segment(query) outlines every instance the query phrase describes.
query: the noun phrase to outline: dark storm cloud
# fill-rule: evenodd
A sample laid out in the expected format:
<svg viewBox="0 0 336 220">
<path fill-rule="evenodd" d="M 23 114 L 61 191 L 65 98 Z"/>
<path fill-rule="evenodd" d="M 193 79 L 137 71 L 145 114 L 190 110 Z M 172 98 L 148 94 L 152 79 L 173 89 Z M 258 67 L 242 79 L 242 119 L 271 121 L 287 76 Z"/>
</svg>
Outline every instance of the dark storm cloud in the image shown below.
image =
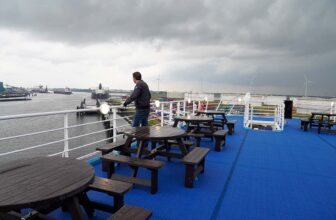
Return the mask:
<svg viewBox="0 0 336 220">
<path fill-rule="evenodd" d="M 24 31 L 36 37 L 52 41 L 58 41 L 79 46 L 104 42 L 125 42 L 129 41 L 142 42 L 163 42 L 157 45 L 158 52 L 168 47 L 177 51 L 177 59 L 185 59 L 186 64 L 192 59 L 193 63 L 171 73 L 171 77 L 182 80 L 199 79 L 207 73 L 207 81 L 249 86 L 253 77 L 255 86 L 301 87 L 303 75 L 307 75 L 315 81 L 311 86 L 316 94 L 325 94 L 336 95 L 336 89 L 333 85 L 336 81 L 335 65 L 336 45 L 336 0 L 277 0 L 273 1 L 267 0 L 183 0 L 121 0 L 117 1 L 103 0 L 32 0 L 28 1 L 8 0 L 2 0 L 0 10 L 0 28 Z M 234 67 L 226 69 L 227 64 Z"/>
</svg>

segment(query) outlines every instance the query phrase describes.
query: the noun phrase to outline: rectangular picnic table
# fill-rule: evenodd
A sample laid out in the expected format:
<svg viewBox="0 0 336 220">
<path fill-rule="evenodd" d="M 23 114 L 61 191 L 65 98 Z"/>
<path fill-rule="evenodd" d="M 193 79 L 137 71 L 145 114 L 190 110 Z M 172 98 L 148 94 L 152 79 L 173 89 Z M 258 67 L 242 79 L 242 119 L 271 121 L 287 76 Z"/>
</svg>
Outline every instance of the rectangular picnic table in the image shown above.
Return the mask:
<svg viewBox="0 0 336 220">
<path fill-rule="evenodd" d="M 328 128 L 329 130 L 330 131 L 333 126 L 336 125 L 336 121 L 332 118 L 336 118 L 336 114 L 325 113 L 319 112 L 313 112 L 312 111 L 311 116 L 309 119 L 309 126 L 310 128 L 314 127 L 318 127 L 318 133 L 320 133 L 323 127 L 324 128 Z"/>
</svg>

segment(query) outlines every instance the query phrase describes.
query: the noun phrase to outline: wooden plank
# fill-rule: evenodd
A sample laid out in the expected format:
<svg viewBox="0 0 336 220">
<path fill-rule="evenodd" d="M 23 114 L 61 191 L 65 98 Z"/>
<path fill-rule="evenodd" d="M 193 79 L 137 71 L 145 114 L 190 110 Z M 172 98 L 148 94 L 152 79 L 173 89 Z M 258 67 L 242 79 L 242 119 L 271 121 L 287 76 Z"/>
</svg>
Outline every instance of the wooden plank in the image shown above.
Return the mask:
<svg viewBox="0 0 336 220">
<path fill-rule="evenodd" d="M 127 140 L 123 140 L 121 141 L 120 141 L 104 145 L 105 146 L 97 147 L 96 149 L 97 151 L 101 151 L 104 154 L 108 153 L 114 150 L 116 150 L 124 146 L 126 141 Z"/>
<path fill-rule="evenodd" d="M 127 176 L 115 174 L 112 174 L 110 179 L 124 182 L 131 183 L 138 185 L 146 186 L 149 187 L 151 186 L 151 182 L 150 180 L 134 177 Z"/>
<path fill-rule="evenodd" d="M 219 130 L 213 133 L 213 136 L 217 136 L 224 137 L 228 132 L 229 131 L 222 129 L 224 130 Z"/>
<path fill-rule="evenodd" d="M 96 191 L 103 192 L 114 195 L 118 196 L 123 195 L 131 189 L 133 185 L 132 184 L 110 179 L 98 177 L 96 176 L 93 184 L 90 185 L 89 188 Z"/>
<path fill-rule="evenodd" d="M 146 220 L 150 218 L 152 214 L 150 211 L 139 207 L 134 206 L 124 205 L 121 209 L 112 215 L 108 220 Z"/>
<path fill-rule="evenodd" d="M 142 167 L 152 169 L 158 169 L 164 166 L 164 162 L 156 160 L 151 160 L 138 158 L 134 158 L 126 156 L 120 155 L 116 156 L 112 155 L 106 155 L 102 156 L 102 158 L 103 160 L 110 161 L 127 164 L 131 166 Z"/>
<path fill-rule="evenodd" d="M 183 158 L 182 162 L 186 164 L 199 164 L 204 157 L 208 154 L 209 150 L 210 149 L 204 148 L 195 148 L 190 152 Z"/>
</svg>

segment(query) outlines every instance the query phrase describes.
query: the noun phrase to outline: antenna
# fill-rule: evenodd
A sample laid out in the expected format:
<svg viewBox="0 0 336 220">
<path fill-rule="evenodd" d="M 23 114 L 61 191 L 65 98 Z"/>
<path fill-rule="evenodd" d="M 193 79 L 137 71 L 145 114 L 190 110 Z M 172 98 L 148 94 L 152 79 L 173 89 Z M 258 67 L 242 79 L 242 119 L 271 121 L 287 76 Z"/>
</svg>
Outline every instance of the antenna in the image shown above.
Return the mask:
<svg viewBox="0 0 336 220">
<path fill-rule="evenodd" d="M 157 91 L 161 91 L 159 90 L 160 86 L 160 75 L 158 75 L 157 82 L 158 82 L 157 87 Z"/>
<path fill-rule="evenodd" d="M 249 89 L 248 93 L 251 93 L 252 91 L 252 87 L 254 83 L 254 81 L 256 77 L 254 74 L 250 81 L 249 85 Z"/>
<path fill-rule="evenodd" d="M 311 80 L 310 82 L 306 74 L 304 74 L 305 82 L 305 97 L 307 97 L 308 91 L 308 84 L 313 82 Z"/>
</svg>

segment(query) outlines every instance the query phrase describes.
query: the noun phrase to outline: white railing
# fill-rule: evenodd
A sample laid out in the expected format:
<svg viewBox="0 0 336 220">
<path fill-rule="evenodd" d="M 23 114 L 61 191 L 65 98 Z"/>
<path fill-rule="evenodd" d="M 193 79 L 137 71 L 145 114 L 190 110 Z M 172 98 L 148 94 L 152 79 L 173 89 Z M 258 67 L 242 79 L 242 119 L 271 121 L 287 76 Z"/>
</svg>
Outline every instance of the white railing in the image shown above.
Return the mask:
<svg viewBox="0 0 336 220">
<path fill-rule="evenodd" d="M 69 153 L 83 148 L 111 140 L 115 142 L 117 138 L 122 136 L 123 134 L 117 135 L 117 130 L 126 127 L 130 127 L 130 125 L 128 124 L 117 126 L 117 120 L 123 120 L 132 118 L 133 116 L 117 117 L 117 111 L 120 106 L 109 106 L 111 115 L 109 114 L 110 118 L 100 120 L 81 124 L 69 125 L 69 114 L 76 114 L 86 112 L 97 112 L 101 109 L 99 108 L 70 110 L 62 111 L 45 112 L 39 113 L 25 114 L 5 116 L 0 116 L 0 121 L 13 120 L 28 118 L 47 117 L 52 116 L 59 115 L 63 116 L 63 127 L 52 129 L 43 130 L 39 131 L 22 134 L 3 137 L 0 137 L 0 142 L 16 139 L 36 136 L 39 135 L 46 135 L 50 133 L 60 131 L 64 131 L 61 139 L 27 147 L 16 149 L 15 150 L 16 146 L 13 146 L 14 150 L 10 150 L 6 152 L 1 152 L 0 157 L 27 151 L 41 148 L 46 147 L 51 145 L 63 143 L 63 150 L 59 152 L 53 153 L 46 156 L 52 157 L 55 156 L 69 157 Z M 69 141 L 95 135 L 106 132 L 112 131 L 112 137 L 108 137 L 92 142 L 81 145 L 75 147 L 69 148 Z M 105 123 L 108 122 L 111 126 L 107 128 L 75 136 L 69 137 L 69 130 L 91 125 Z M 150 116 L 149 122 L 154 121 L 154 125 L 158 125 L 162 123 L 156 123 L 156 121 L 160 120 L 155 113 L 151 113 Z M 88 154 L 76 158 L 78 159 L 83 159 L 91 157 L 99 153 L 97 150 Z M 1 149 L 1 143 L 0 146 Z"/>
<path fill-rule="evenodd" d="M 273 105 L 263 106 L 256 106 L 251 103 L 251 97 L 249 93 L 248 92 L 245 96 L 244 100 L 245 104 L 244 121 L 244 127 L 247 128 L 253 128 L 253 125 L 270 126 L 272 127 L 272 130 L 277 131 L 282 131 L 284 128 L 285 121 L 284 114 L 284 107 L 285 109 L 284 103 L 278 103 Z"/>
</svg>

